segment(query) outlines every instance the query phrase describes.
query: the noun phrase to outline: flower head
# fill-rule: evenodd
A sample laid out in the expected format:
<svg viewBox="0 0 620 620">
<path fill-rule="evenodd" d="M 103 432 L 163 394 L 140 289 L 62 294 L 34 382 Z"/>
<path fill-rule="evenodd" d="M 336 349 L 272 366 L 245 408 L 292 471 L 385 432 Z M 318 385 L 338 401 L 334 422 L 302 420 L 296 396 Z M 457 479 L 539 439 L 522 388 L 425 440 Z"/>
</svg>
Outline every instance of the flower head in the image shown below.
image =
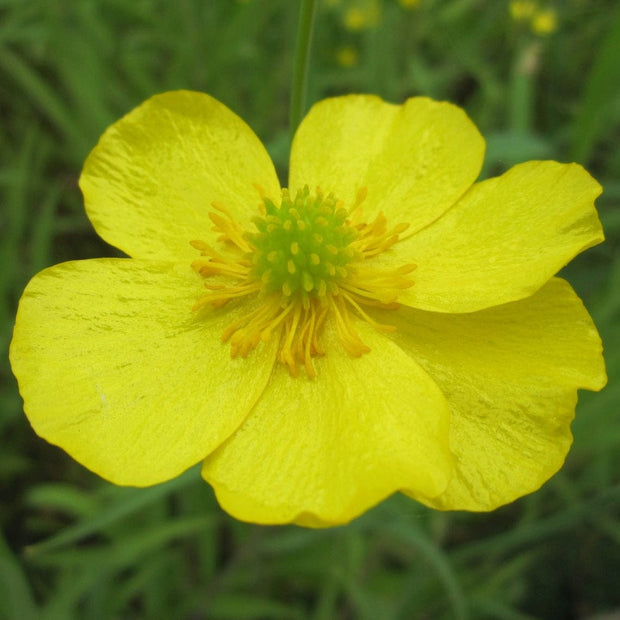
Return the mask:
<svg viewBox="0 0 620 620">
<path fill-rule="evenodd" d="M 509 11 L 512 18 L 516 21 L 528 21 L 533 17 L 538 9 L 538 2 L 535 0 L 511 0 L 509 4 Z"/>
<path fill-rule="evenodd" d="M 531 29 L 536 35 L 543 36 L 547 36 L 553 33 L 557 30 L 557 12 L 551 7 L 541 7 L 536 0 L 511 0 L 509 7 L 509 13 L 514 21 L 528 23 Z"/>
<path fill-rule="evenodd" d="M 359 54 L 358 50 L 354 47 L 350 45 L 345 45 L 338 48 L 335 53 L 335 57 L 336 61 L 341 67 L 346 68 L 351 68 L 359 64 Z"/>
<path fill-rule="evenodd" d="M 421 0 L 399 0 L 399 2 L 400 6 L 408 10 L 413 10 L 418 8 L 421 2 Z"/>
<path fill-rule="evenodd" d="M 375 0 L 355 0 L 349 3 L 344 7 L 343 18 L 343 22 L 346 29 L 353 32 L 367 30 L 377 26 L 381 19 L 381 5 Z"/>
<path fill-rule="evenodd" d="M 554 33 L 557 29 L 557 14 L 555 10 L 551 8 L 541 10 L 537 11 L 532 19 L 531 26 L 532 30 L 537 34 L 541 36 L 545 36 Z"/>
<path fill-rule="evenodd" d="M 144 486 L 170 479 L 199 461 L 223 508 L 244 521 L 322 526 L 345 523 L 397 490 L 438 509 L 490 510 L 536 489 L 560 468 L 571 443 L 570 427 L 578 388 L 601 390 L 606 380 L 600 340 L 591 319 L 569 284 L 553 275 L 575 255 L 604 239 L 593 203 L 601 188 L 580 165 L 541 161 L 519 164 L 501 176 L 476 183 L 483 157 L 484 141 L 465 113 L 452 105 L 418 97 L 396 106 L 372 96 L 348 96 L 324 100 L 313 107 L 297 131 L 292 148 L 288 188 L 282 189 L 268 154 L 248 126 L 222 104 L 205 94 L 182 91 L 154 96 L 108 129 L 86 161 L 80 182 L 88 215 L 99 235 L 130 257 L 69 262 L 46 269 L 31 280 L 20 302 L 10 354 L 28 416 L 36 432 L 103 477 L 119 484 Z"/>
</svg>

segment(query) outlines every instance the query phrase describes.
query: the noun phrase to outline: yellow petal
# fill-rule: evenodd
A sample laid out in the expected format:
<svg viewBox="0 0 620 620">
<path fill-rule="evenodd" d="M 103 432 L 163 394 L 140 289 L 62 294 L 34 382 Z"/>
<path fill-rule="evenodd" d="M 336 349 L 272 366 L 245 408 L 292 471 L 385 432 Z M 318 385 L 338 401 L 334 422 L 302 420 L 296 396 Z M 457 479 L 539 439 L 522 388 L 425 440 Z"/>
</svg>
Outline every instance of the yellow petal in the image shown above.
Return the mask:
<svg viewBox="0 0 620 620">
<path fill-rule="evenodd" d="M 328 325 L 325 334 L 326 356 L 317 360 L 318 377 L 313 380 L 304 377 L 292 378 L 280 364 L 261 398 L 245 422 L 224 445 L 205 460 L 202 474 L 213 486 L 222 507 L 238 519 L 262 523 L 295 522 L 302 525 L 317 527 L 346 523 L 397 490 L 406 489 L 431 497 L 444 490 L 452 472 L 452 457 L 447 448 L 449 428 L 446 402 L 436 385 L 418 365 L 381 334 L 361 324 L 360 337 L 373 350 L 360 358 L 351 358 L 343 349 Z"/>
<path fill-rule="evenodd" d="M 19 383 L 26 413 L 37 434 L 64 449 L 78 461 L 113 483 L 141 486 L 157 483 L 175 476 L 205 457 L 239 426 L 264 388 L 271 370 L 275 354 L 273 346 L 259 348 L 250 360 L 231 360 L 228 346 L 220 342 L 221 332 L 242 310 L 224 309 L 205 314 L 190 310 L 203 290 L 201 279 L 190 268 L 130 259 L 105 259 L 65 263 L 45 270 L 31 280 L 20 302 L 10 353 L 12 367 Z"/>
<path fill-rule="evenodd" d="M 594 205 L 594 199 L 602 192 L 599 184 L 579 165 L 544 161 L 517 165 L 501 176 L 477 184 L 449 211 L 435 223 L 395 246 L 393 255 L 385 259 L 400 264 L 413 262 L 418 265 L 414 275 L 415 285 L 399 296 L 399 302 L 427 310 L 454 312 L 468 312 L 524 298 L 537 290 L 577 254 L 605 239 Z"/>
<path fill-rule="evenodd" d="M 479 174 L 484 154 L 484 140 L 474 125 L 460 108 L 445 102 L 439 103 L 423 97 L 410 99 L 402 105 L 389 104 L 374 96 L 351 95 L 324 100 L 314 105 L 298 129 L 292 147 L 290 173 L 290 186 L 293 192 L 307 184 L 312 189 L 317 186 L 327 193 L 331 192 L 348 206 L 352 205 L 360 188 L 367 187 L 368 195 L 362 206 L 366 221 L 372 220 L 379 211 L 383 211 L 392 225 L 404 222 L 410 223 L 409 234 L 432 222 L 450 207 L 471 185 Z"/>
<path fill-rule="evenodd" d="M 456 473 L 445 492 L 433 499 L 418 493 L 411 494 L 430 506 L 441 509 L 490 510 L 537 489 L 561 467 L 572 441 L 570 425 L 574 415 L 577 388 L 600 390 L 606 381 L 599 336 L 586 310 L 567 282 L 553 279 L 531 298 L 470 314 L 449 315 L 420 311 L 403 307 L 388 316 L 398 326 L 394 338 L 404 350 L 419 362 L 440 387 L 451 406 L 451 448 L 456 456 Z"/>
<path fill-rule="evenodd" d="M 80 182 L 88 215 L 100 237 L 133 257 L 178 260 L 195 258 L 196 252 L 189 245 L 189 240 L 211 240 L 214 235 L 208 214 L 214 201 L 223 203 L 239 221 L 249 220 L 262 200 L 253 184 L 258 184 L 271 196 L 278 197 L 280 188 L 272 162 L 258 138 L 242 120 L 225 106 L 208 95 L 189 91 L 174 91 L 152 97 L 113 125 L 105 132 L 85 163 Z"/>
</svg>

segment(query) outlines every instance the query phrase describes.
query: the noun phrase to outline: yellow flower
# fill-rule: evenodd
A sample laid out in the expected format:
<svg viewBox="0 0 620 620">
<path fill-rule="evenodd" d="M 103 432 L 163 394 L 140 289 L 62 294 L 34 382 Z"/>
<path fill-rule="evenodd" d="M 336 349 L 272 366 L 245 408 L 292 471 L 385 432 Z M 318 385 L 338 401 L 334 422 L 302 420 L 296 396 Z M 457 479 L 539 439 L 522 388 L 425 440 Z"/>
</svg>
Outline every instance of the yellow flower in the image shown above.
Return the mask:
<svg viewBox="0 0 620 620">
<path fill-rule="evenodd" d="M 381 8 L 377 0 L 369 0 L 359 1 L 350 4 L 344 12 L 343 18 L 343 22 L 346 29 L 352 31 L 360 31 L 376 27 L 381 18 Z"/>
<path fill-rule="evenodd" d="M 531 27 L 534 33 L 543 36 L 551 34 L 557 30 L 557 13 L 552 9 L 546 9 L 535 12 L 531 22 Z"/>
<path fill-rule="evenodd" d="M 509 11 L 512 18 L 516 21 L 528 21 L 533 17 L 539 4 L 534 0 L 511 0 L 509 4 Z"/>
<path fill-rule="evenodd" d="M 330 98 L 315 105 L 299 127 L 292 147 L 288 190 L 282 190 L 269 156 L 251 129 L 225 106 L 207 95 L 183 91 L 154 96 L 108 129 L 86 161 L 80 182 L 89 219 L 101 237 L 131 257 L 67 262 L 42 271 L 30 281 L 20 302 L 10 354 L 27 415 L 36 432 L 106 479 L 122 485 L 148 486 L 172 478 L 202 460 L 202 476 L 212 485 L 223 508 L 241 520 L 323 526 L 346 523 L 397 490 L 438 509 L 489 510 L 539 488 L 562 464 L 571 442 L 570 425 L 579 388 L 601 390 L 606 380 L 600 340 L 588 313 L 568 283 L 553 275 L 578 253 L 604 239 L 593 203 L 601 188 L 580 165 L 538 161 L 517 165 L 501 176 L 477 183 L 485 142 L 462 109 L 420 97 L 395 106 L 370 95 Z"/>
<path fill-rule="evenodd" d="M 404 8 L 408 10 L 412 10 L 418 8 L 421 2 L 421 0 L 398 0 L 400 5 Z"/>
<path fill-rule="evenodd" d="M 557 30 L 557 15 L 555 10 L 551 8 L 539 8 L 538 2 L 534 0 L 511 0 L 509 7 L 509 11 L 511 16 L 515 21 L 528 22 L 532 31 L 539 36 L 546 36 L 553 33 Z"/>
<path fill-rule="evenodd" d="M 353 46 L 347 45 L 348 46 L 343 46 L 337 49 L 335 54 L 336 60 L 341 67 L 346 68 L 351 68 L 357 66 L 359 63 L 359 54 L 357 49 Z"/>
</svg>

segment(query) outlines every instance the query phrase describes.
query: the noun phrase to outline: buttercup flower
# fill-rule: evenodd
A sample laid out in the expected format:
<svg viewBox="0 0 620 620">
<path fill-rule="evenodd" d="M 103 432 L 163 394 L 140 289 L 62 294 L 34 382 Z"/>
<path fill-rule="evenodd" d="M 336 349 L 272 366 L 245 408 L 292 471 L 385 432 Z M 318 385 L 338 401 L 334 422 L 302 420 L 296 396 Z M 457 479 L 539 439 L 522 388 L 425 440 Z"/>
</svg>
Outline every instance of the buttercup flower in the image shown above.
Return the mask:
<svg viewBox="0 0 620 620">
<path fill-rule="evenodd" d="M 344 68 L 351 68 L 357 66 L 359 63 L 359 54 L 358 50 L 354 47 L 350 45 L 346 45 L 337 49 L 335 55 L 336 60 L 339 65 Z"/>
<path fill-rule="evenodd" d="M 557 30 L 557 13 L 551 8 L 537 11 L 532 20 L 531 25 L 533 31 L 537 34 L 543 36 L 551 34 Z"/>
<path fill-rule="evenodd" d="M 490 510 L 537 489 L 562 466 L 571 442 L 570 428 L 579 389 L 601 390 L 606 380 L 599 336 L 586 310 L 568 283 L 554 276 L 573 256 L 604 239 L 593 203 L 602 189 L 580 165 L 538 161 L 517 165 L 501 176 L 476 183 L 483 159 L 484 141 L 462 109 L 420 97 L 395 106 L 372 96 L 343 96 L 316 103 L 299 127 L 292 146 L 288 189 L 282 189 L 268 153 L 246 123 L 208 95 L 183 91 L 154 96 L 108 129 L 86 161 L 80 181 L 89 217 L 99 236 L 131 257 L 68 262 L 48 268 L 31 279 L 21 299 L 10 354 L 28 417 L 36 432 L 106 479 L 122 485 L 146 486 L 168 480 L 199 462 L 222 507 L 237 518 L 255 522 L 324 526 L 346 523 L 397 490 L 435 509 Z"/>
<path fill-rule="evenodd" d="M 399 0 L 399 3 L 403 8 L 411 10 L 418 8 L 421 2 L 421 0 Z"/>
<path fill-rule="evenodd" d="M 375 0 L 358 0 L 350 2 L 343 15 L 343 20 L 345 28 L 350 31 L 360 31 L 369 29 L 375 27 L 380 22 L 381 16 L 381 5 Z"/>
<path fill-rule="evenodd" d="M 520 22 L 528 22 L 532 31 L 536 34 L 542 36 L 546 36 L 551 34 L 557 30 L 557 13 L 552 7 L 540 7 L 538 2 L 534 0 L 511 0 L 509 7 L 509 13 L 514 20 Z"/>
<path fill-rule="evenodd" d="M 526 21 L 531 19 L 538 9 L 538 2 L 535 0 L 511 0 L 509 4 L 509 11 L 512 18 L 517 21 Z"/>
</svg>

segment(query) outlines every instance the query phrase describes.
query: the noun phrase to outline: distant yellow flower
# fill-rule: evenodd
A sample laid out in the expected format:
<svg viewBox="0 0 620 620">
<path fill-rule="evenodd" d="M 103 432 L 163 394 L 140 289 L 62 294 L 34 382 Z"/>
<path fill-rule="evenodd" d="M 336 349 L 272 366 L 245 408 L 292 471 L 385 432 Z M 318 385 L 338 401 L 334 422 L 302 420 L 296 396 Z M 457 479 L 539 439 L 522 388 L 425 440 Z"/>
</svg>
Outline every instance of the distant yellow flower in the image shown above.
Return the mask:
<svg viewBox="0 0 620 620">
<path fill-rule="evenodd" d="M 344 12 L 343 21 L 346 29 L 352 31 L 360 31 L 375 27 L 379 23 L 381 12 L 380 4 L 375 0 L 356 0 L 350 4 Z"/>
<path fill-rule="evenodd" d="M 207 95 L 181 90 L 152 97 L 108 129 L 86 161 L 80 181 L 89 218 L 101 237 L 131 257 L 67 262 L 44 270 L 30 281 L 20 301 L 10 355 L 28 416 L 35 431 L 105 478 L 118 484 L 144 486 L 167 480 L 202 460 L 202 476 L 212 485 L 223 508 L 239 519 L 262 523 L 292 522 L 315 527 L 346 523 L 397 490 L 438 509 L 490 510 L 538 488 L 561 466 L 571 443 L 570 427 L 578 388 L 600 390 L 606 381 L 600 339 L 586 310 L 568 283 L 553 275 L 575 255 L 604 239 L 593 203 L 601 188 L 580 165 L 541 161 L 517 165 L 501 176 L 476 183 L 483 159 L 484 141 L 464 112 L 452 105 L 418 97 L 396 106 L 372 96 L 343 96 L 315 104 L 299 127 L 292 148 L 288 188 L 282 190 L 269 156 L 251 129 L 225 106 Z"/>
<path fill-rule="evenodd" d="M 534 33 L 543 36 L 551 34 L 557 30 L 557 13 L 552 9 L 546 9 L 535 12 L 531 22 L 531 27 Z"/>
<path fill-rule="evenodd" d="M 339 65 L 345 68 L 350 68 L 355 66 L 359 64 L 359 54 L 358 50 L 354 47 L 349 45 L 341 47 L 336 51 L 336 60 Z"/>
<path fill-rule="evenodd" d="M 534 15 L 538 6 L 538 2 L 535 0 L 511 0 L 509 4 L 509 11 L 512 18 L 516 21 L 529 21 Z"/>
<path fill-rule="evenodd" d="M 418 8 L 421 3 L 421 0 L 398 0 L 401 7 L 411 10 L 417 8 Z"/>
<path fill-rule="evenodd" d="M 509 11 L 512 18 L 516 21 L 527 22 L 534 33 L 541 36 L 546 36 L 553 33 L 557 30 L 557 14 L 555 10 L 551 8 L 540 8 L 539 3 L 535 0 L 511 0 L 509 7 Z"/>
<path fill-rule="evenodd" d="M 346 11 L 344 18 L 344 22 L 347 29 L 354 31 L 361 30 L 366 27 L 366 20 L 364 12 L 360 8 L 353 7 Z"/>
</svg>

